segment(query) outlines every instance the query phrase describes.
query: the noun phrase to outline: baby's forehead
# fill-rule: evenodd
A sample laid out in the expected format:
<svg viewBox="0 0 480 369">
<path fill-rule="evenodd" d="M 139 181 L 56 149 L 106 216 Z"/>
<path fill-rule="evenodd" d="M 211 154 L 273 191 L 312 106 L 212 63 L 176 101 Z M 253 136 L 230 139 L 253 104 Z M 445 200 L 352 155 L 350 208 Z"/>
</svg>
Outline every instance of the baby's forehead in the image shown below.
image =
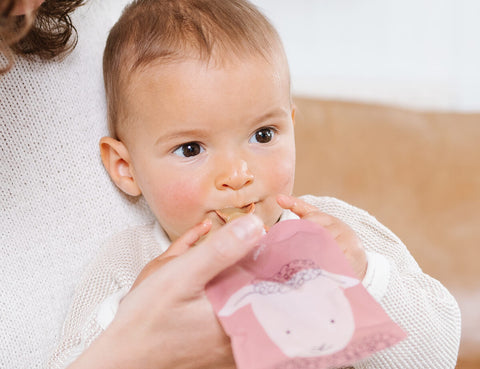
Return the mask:
<svg viewBox="0 0 480 369">
<path fill-rule="evenodd" d="M 214 71 L 223 70 L 227 72 L 243 65 L 256 65 L 263 70 L 272 73 L 278 79 L 284 78 L 288 80 L 288 85 L 290 85 L 290 75 L 288 62 L 282 48 L 271 52 L 267 55 L 251 54 L 246 54 L 238 55 L 232 52 L 224 54 L 213 53 L 208 57 L 202 57 L 194 54 L 166 60 L 160 58 L 124 71 L 127 75 L 128 83 L 124 86 L 127 88 L 138 83 L 142 84 L 146 81 L 151 81 L 153 76 L 160 78 L 164 72 L 170 78 L 177 73 L 181 76 L 183 67 L 187 65 L 194 65 L 202 71 Z M 246 73 L 248 68 L 245 68 Z"/>
<path fill-rule="evenodd" d="M 257 55 L 242 58 L 218 59 L 203 60 L 192 58 L 177 60 L 166 63 L 163 61 L 153 62 L 139 68 L 130 76 L 124 92 L 123 106 L 125 122 L 133 122 L 137 126 L 139 117 L 146 117 L 146 110 L 153 111 L 151 105 L 157 105 L 155 116 L 172 117 L 176 124 L 194 119 L 206 121 L 207 112 L 217 111 L 220 106 L 223 112 L 235 115 L 239 119 L 243 116 L 253 115 L 258 116 L 265 114 L 264 110 L 272 109 L 272 101 L 281 101 L 282 107 L 286 108 L 290 107 L 290 86 L 288 66 L 281 54 L 271 61 Z M 175 109 L 174 106 L 183 106 L 188 104 L 189 109 Z M 259 91 L 263 91 L 262 96 L 254 98 Z M 192 117 L 192 111 L 195 111 L 195 117 Z M 240 105 L 244 110 L 238 110 Z M 231 108 L 226 111 L 226 106 Z M 201 106 L 197 103 L 201 100 Z"/>
<path fill-rule="evenodd" d="M 282 101 L 291 101 L 290 78 L 287 64 L 285 59 L 280 57 L 267 61 L 263 57 L 253 56 L 241 59 L 233 58 L 220 60 L 216 59 L 205 60 L 193 59 L 185 59 L 167 63 L 161 62 L 157 63 L 153 62 L 132 73 L 125 92 L 124 107 L 128 116 L 141 114 L 147 103 L 164 105 L 164 109 L 169 109 L 168 105 L 176 103 L 194 104 L 201 99 L 204 107 L 209 106 L 213 108 L 220 105 L 233 104 L 228 95 L 235 94 L 236 105 L 252 98 L 255 94 L 252 88 L 263 90 L 265 99 L 272 94 L 282 94 Z M 178 110 L 174 116 L 179 117 Z M 195 91 L 201 91 L 200 95 Z M 258 105 L 258 99 L 254 105 Z"/>
</svg>

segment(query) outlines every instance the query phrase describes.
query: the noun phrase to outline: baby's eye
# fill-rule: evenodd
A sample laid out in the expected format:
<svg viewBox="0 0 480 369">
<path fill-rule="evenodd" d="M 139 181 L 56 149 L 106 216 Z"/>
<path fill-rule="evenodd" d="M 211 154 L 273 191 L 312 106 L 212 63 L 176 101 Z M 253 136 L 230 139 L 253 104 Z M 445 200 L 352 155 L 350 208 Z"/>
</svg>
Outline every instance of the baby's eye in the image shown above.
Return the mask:
<svg viewBox="0 0 480 369">
<path fill-rule="evenodd" d="M 204 151 L 203 147 L 198 143 L 196 142 L 191 142 L 183 144 L 176 149 L 173 153 L 174 154 L 178 156 L 185 157 L 190 157 L 198 155 Z"/>
<path fill-rule="evenodd" d="M 269 127 L 265 127 L 260 129 L 256 131 L 250 139 L 249 142 L 252 143 L 267 143 L 271 141 L 276 133 L 274 129 Z"/>
</svg>

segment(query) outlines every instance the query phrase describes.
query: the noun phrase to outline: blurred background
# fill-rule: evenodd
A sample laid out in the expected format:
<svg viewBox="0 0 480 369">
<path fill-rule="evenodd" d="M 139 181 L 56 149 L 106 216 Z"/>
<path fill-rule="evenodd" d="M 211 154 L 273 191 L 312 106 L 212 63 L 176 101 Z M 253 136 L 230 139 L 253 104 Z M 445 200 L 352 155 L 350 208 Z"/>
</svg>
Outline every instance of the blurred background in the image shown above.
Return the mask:
<svg viewBox="0 0 480 369">
<path fill-rule="evenodd" d="M 425 272 L 442 282 L 458 300 L 462 313 L 462 340 L 457 368 L 464 369 L 480 368 L 480 185 L 480 21 L 480 0 L 298 0 L 294 1 L 254 0 L 277 28 L 284 42 L 291 69 L 294 99 L 297 106 L 297 175 L 295 193 L 334 196 L 367 210 L 402 239 Z"/>
</svg>

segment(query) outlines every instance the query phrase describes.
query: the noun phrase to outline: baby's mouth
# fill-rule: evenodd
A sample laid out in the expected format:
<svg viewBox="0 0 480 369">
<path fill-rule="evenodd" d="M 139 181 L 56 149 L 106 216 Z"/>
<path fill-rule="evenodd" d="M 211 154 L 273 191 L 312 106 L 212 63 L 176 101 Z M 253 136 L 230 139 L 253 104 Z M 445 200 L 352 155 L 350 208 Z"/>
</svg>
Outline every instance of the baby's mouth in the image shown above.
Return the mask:
<svg viewBox="0 0 480 369">
<path fill-rule="evenodd" d="M 215 210 L 216 214 L 226 223 L 228 223 L 242 216 L 249 214 L 253 214 L 255 210 L 255 203 L 252 203 L 240 208 L 233 207 L 229 208 L 225 208 L 217 210 Z"/>
</svg>

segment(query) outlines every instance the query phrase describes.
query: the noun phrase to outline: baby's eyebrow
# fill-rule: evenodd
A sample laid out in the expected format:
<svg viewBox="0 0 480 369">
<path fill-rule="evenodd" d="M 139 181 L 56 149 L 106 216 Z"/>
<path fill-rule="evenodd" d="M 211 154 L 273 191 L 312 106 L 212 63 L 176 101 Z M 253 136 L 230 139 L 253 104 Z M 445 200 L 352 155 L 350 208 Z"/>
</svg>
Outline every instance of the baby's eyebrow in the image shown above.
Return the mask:
<svg viewBox="0 0 480 369">
<path fill-rule="evenodd" d="M 180 129 L 178 130 L 174 130 L 170 132 L 167 132 L 156 139 L 155 144 L 156 145 L 164 141 L 168 141 L 180 138 L 191 137 L 196 139 L 200 139 L 205 136 L 205 132 L 203 130 L 199 129 L 186 129 L 184 130 Z"/>
<path fill-rule="evenodd" d="M 155 146 L 163 142 L 168 142 L 172 140 L 180 139 L 185 140 L 200 140 L 208 136 L 207 131 L 203 129 L 199 128 L 188 128 L 184 129 L 180 128 L 173 128 L 159 136 L 155 142 Z M 280 107 L 276 107 L 266 113 L 252 119 L 251 123 L 246 123 L 252 126 L 256 126 L 269 119 L 276 118 L 289 118 L 289 112 L 286 108 Z"/>
<path fill-rule="evenodd" d="M 253 125 L 258 124 L 266 120 L 273 118 L 280 117 L 284 118 L 285 117 L 289 117 L 289 114 L 287 110 L 283 108 L 276 108 L 258 117 L 253 120 Z"/>
</svg>

